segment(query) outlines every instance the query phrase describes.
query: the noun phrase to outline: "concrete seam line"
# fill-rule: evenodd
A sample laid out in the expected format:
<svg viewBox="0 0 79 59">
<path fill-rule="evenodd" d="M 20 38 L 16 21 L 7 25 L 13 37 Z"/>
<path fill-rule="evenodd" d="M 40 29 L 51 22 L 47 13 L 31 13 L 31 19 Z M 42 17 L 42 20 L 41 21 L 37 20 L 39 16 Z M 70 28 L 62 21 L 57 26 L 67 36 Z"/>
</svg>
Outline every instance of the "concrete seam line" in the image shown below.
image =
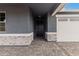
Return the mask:
<svg viewBox="0 0 79 59">
<path fill-rule="evenodd" d="M 71 56 L 71 54 L 66 50 L 57 43 L 54 44 L 59 47 L 67 56 Z"/>
</svg>

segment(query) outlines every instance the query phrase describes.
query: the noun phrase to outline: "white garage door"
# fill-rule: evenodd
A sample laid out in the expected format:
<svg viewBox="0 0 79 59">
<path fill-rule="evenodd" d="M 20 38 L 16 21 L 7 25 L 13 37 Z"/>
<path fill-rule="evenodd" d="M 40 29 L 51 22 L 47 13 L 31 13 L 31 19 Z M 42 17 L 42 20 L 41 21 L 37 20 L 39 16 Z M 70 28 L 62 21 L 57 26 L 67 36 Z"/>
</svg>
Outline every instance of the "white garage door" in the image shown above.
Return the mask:
<svg viewBox="0 0 79 59">
<path fill-rule="evenodd" d="M 69 17 L 69 19 L 63 18 L 59 18 L 61 19 L 57 19 L 57 41 L 63 42 L 66 41 L 73 41 L 73 42 L 77 41 L 78 43 L 79 39 L 79 18 L 74 18 L 70 19 Z"/>
</svg>

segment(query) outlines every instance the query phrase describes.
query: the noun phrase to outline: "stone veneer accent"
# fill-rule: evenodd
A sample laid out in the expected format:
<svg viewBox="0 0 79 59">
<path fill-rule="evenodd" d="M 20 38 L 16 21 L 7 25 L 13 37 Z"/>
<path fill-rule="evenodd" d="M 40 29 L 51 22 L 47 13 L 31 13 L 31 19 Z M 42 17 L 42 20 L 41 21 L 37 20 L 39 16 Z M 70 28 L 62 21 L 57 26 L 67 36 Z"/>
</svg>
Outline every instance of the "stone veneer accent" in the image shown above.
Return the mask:
<svg viewBox="0 0 79 59">
<path fill-rule="evenodd" d="M 56 32 L 46 32 L 46 37 L 44 37 L 48 40 L 46 41 L 56 41 L 57 40 L 57 36 Z"/>
<path fill-rule="evenodd" d="M 0 34 L 0 45 L 30 45 L 33 39 L 33 33 L 28 33 L 30 34 Z"/>
</svg>

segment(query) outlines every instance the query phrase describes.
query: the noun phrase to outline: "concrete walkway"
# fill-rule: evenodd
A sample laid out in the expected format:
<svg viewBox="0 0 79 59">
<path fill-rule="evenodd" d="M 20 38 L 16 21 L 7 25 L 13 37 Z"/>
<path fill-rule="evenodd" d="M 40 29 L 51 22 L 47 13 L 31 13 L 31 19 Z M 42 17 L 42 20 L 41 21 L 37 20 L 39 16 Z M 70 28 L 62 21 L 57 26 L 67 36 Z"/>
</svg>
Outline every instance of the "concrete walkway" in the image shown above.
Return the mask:
<svg viewBox="0 0 79 59">
<path fill-rule="evenodd" d="M 78 53 L 79 49 L 79 45 L 78 47 L 79 43 L 60 43 L 52 42 L 48 42 L 44 40 L 34 40 L 30 46 L 21 46 L 17 47 L 11 46 L 4 47 L 6 46 L 0 46 L 0 55 L 3 56 L 64 56 L 75 55 L 79 55 L 79 51 Z"/>
</svg>

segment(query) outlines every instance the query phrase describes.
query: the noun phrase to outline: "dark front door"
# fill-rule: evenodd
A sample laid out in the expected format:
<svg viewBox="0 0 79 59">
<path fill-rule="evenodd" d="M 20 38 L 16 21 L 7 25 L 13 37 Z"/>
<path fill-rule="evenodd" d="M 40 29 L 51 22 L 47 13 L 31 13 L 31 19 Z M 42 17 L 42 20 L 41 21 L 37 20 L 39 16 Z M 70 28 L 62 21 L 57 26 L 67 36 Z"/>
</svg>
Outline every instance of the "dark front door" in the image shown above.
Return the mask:
<svg viewBox="0 0 79 59">
<path fill-rule="evenodd" d="M 44 35 L 44 25 L 42 20 L 41 19 L 37 19 L 36 22 L 35 29 L 36 37 L 43 37 Z"/>
<path fill-rule="evenodd" d="M 36 17 L 34 20 L 34 34 L 36 35 L 33 35 L 37 38 L 45 38 L 46 25 L 46 19 L 43 17 Z"/>
</svg>

